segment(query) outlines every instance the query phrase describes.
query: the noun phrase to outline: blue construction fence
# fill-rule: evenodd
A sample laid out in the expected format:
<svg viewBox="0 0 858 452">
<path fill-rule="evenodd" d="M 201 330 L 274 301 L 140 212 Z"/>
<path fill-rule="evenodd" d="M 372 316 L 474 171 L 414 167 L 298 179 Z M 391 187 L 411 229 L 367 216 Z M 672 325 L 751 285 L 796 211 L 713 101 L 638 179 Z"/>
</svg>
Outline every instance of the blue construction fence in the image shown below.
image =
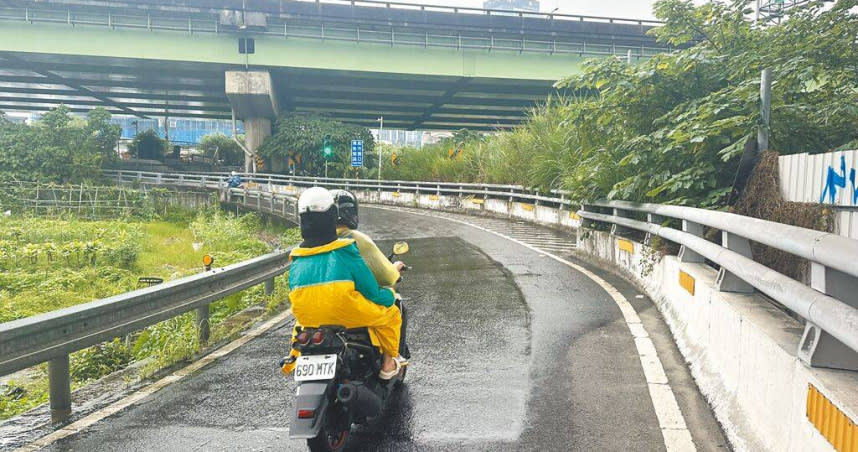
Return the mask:
<svg viewBox="0 0 858 452">
<path fill-rule="evenodd" d="M 232 122 L 228 120 L 202 119 L 177 119 L 167 119 L 168 123 L 169 139 L 171 144 L 184 145 L 195 145 L 199 144 L 203 136 L 216 133 L 221 133 L 228 136 L 232 136 Z M 156 131 L 161 138 L 165 138 L 164 118 L 146 119 L 129 117 L 125 118 L 119 118 L 113 117 L 110 122 L 120 125 L 122 129 L 121 139 L 132 140 L 138 132 L 142 132 L 151 129 Z M 239 135 L 244 134 L 244 129 L 241 121 L 237 121 L 236 129 Z"/>
</svg>

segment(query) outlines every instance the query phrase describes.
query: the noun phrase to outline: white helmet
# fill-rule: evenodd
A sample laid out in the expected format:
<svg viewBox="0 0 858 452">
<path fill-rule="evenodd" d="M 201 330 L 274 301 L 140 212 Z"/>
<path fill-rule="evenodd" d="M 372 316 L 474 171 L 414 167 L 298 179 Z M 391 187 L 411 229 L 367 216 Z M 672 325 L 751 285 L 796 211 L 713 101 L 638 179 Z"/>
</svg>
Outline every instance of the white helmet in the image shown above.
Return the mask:
<svg viewBox="0 0 858 452">
<path fill-rule="evenodd" d="M 237 172 L 235 171 L 231 171 L 231 175 L 233 176 L 237 175 Z"/>
<path fill-rule="evenodd" d="M 330 192 L 326 189 L 321 187 L 313 187 L 304 191 L 300 196 L 298 202 L 298 213 L 301 214 L 308 212 L 327 212 L 334 204 L 334 199 Z"/>
</svg>

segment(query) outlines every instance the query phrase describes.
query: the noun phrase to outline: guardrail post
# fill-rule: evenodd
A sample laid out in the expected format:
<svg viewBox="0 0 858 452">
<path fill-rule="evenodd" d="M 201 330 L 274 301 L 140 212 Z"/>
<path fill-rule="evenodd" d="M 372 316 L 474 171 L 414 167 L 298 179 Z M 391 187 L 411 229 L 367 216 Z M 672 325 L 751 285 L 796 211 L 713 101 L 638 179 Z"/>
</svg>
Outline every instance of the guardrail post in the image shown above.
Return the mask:
<svg viewBox="0 0 858 452">
<path fill-rule="evenodd" d="M 858 370 L 858 354 L 818 326 L 807 320 L 797 355 L 805 364 L 814 367 L 821 367 L 848 370 Z M 837 270 L 812 262 L 811 267 L 811 288 L 833 297 L 853 307 L 858 307 L 858 279 Z"/>
<path fill-rule="evenodd" d="M 660 215 L 651 213 L 647 213 L 647 223 L 653 224 L 661 226 L 665 222 L 666 218 Z M 651 233 L 647 232 L 644 239 L 644 244 L 650 247 L 652 240 L 653 236 Z"/>
<path fill-rule="evenodd" d="M 702 256 L 682 244 L 678 257 L 680 262 L 689 263 L 702 263 L 706 261 Z M 682 224 L 682 231 L 698 237 L 703 237 L 703 228 L 702 224 L 694 223 L 683 219 Z"/>
<path fill-rule="evenodd" d="M 161 173 L 157 173 L 156 178 L 156 182 L 157 184 L 161 184 L 162 182 L 162 175 Z"/>
<path fill-rule="evenodd" d="M 716 289 L 723 292 L 728 292 L 745 293 L 749 294 L 754 292 L 754 287 L 750 284 L 730 273 L 723 267 L 721 267 L 716 280 Z M 722 230 L 722 245 L 730 250 L 748 258 L 752 258 L 752 254 L 750 241 L 746 238 Z"/>
<path fill-rule="evenodd" d="M 198 327 L 198 335 L 200 344 L 206 344 L 210 337 L 210 327 L 209 316 L 210 312 L 209 305 L 204 305 L 196 308 L 196 323 Z"/>
<path fill-rule="evenodd" d="M 612 224 L 610 232 L 611 235 L 620 235 L 627 234 L 633 231 L 633 230 L 617 224 Z M 612 208 L 612 216 L 623 218 L 628 217 L 624 213 L 625 211 L 616 208 Z"/>
<path fill-rule="evenodd" d="M 48 361 L 49 392 L 51 419 L 54 423 L 65 421 L 71 414 L 71 399 L 70 376 L 69 355 L 66 354 Z"/>
<path fill-rule="evenodd" d="M 270 278 L 272 279 L 265 280 L 264 283 L 264 294 L 266 295 L 270 295 L 273 293 L 274 289 L 274 278 Z"/>
<path fill-rule="evenodd" d="M 138 181 L 142 181 L 142 172 L 137 172 L 137 179 Z"/>
</svg>

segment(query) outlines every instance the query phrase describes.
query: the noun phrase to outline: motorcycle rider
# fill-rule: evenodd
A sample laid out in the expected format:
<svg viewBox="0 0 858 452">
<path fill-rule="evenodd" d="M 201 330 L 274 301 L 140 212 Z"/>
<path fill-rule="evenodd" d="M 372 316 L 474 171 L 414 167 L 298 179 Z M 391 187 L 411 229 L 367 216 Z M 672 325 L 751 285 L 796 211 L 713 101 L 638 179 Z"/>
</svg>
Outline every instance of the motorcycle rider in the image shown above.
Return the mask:
<svg viewBox="0 0 858 452">
<path fill-rule="evenodd" d="M 383 351 L 383 362 L 379 378 L 389 380 L 398 374 L 404 362 L 399 353 L 400 333 L 402 319 L 399 308 L 394 305 L 397 296 L 392 288 L 380 288 L 370 269 L 361 257 L 353 239 L 338 239 L 336 230 L 337 210 L 333 197 L 327 189 L 314 187 L 303 192 L 298 201 L 298 209 L 303 242 L 291 252 L 290 257 L 292 261 L 289 272 L 290 298 L 293 314 L 298 324 L 313 327 L 335 324 L 350 328 L 368 327 L 372 340 Z"/>
<path fill-rule="evenodd" d="M 240 188 L 242 184 L 242 179 L 240 175 L 238 175 L 236 171 L 231 171 L 230 177 L 228 179 L 228 187 L 231 188 Z"/>
<path fill-rule="evenodd" d="M 358 212 L 358 202 L 354 194 L 346 190 L 330 190 L 338 209 L 337 230 L 338 237 L 342 239 L 353 239 L 356 244 L 361 255 L 372 271 L 379 285 L 383 287 L 389 287 L 395 285 L 400 277 L 400 272 L 404 267 L 404 263 L 400 261 L 392 263 L 377 246 L 369 236 L 357 230 L 359 221 Z"/>
<path fill-rule="evenodd" d="M 346 190 L 330 190 L 337 206 L 338 215 L 337 222 L 337 234 L 340 239 L 353 239 L 362 257 L 373 273 L 379 286 L 386 287 L 393 287 L 400 280 L 400 273 L 405 266 L 402 261 L 391 262 L 369 236 L 357 230 L 359 221 L 358 210 L 358 200 L 354 194 Z M 400 303 L 396 302 L 402 313 L 402 326 L 400 336 L 401 347 L 400 351 L 405 359 L 410 358 L 410 352 L 406 344 L 407 316 Z"/>
</svg>

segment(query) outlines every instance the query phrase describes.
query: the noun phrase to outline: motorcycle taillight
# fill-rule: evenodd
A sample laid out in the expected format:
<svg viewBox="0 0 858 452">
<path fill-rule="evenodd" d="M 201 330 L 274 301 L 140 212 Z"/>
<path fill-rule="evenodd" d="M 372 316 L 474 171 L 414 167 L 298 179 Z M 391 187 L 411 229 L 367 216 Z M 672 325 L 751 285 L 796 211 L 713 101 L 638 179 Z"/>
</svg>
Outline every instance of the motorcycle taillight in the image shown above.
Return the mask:
<svg viewBox="0 0 858 452">
<path fill-rule="evenodd" d="M 314 345 L 318 345 L 322 343 L 324 340 L 324 333 L 320 330 L 318 330 L 313 333 L 312 338 L 312 342 Z"/>
<path fill-rule="evenodd" d="M 303 345 L 307 345 L 309 343 L 310 339 L 310 334 L 305 331 L 300 333 L 296 336 L 296 340 L 299 344 Z"/>
</svg>

